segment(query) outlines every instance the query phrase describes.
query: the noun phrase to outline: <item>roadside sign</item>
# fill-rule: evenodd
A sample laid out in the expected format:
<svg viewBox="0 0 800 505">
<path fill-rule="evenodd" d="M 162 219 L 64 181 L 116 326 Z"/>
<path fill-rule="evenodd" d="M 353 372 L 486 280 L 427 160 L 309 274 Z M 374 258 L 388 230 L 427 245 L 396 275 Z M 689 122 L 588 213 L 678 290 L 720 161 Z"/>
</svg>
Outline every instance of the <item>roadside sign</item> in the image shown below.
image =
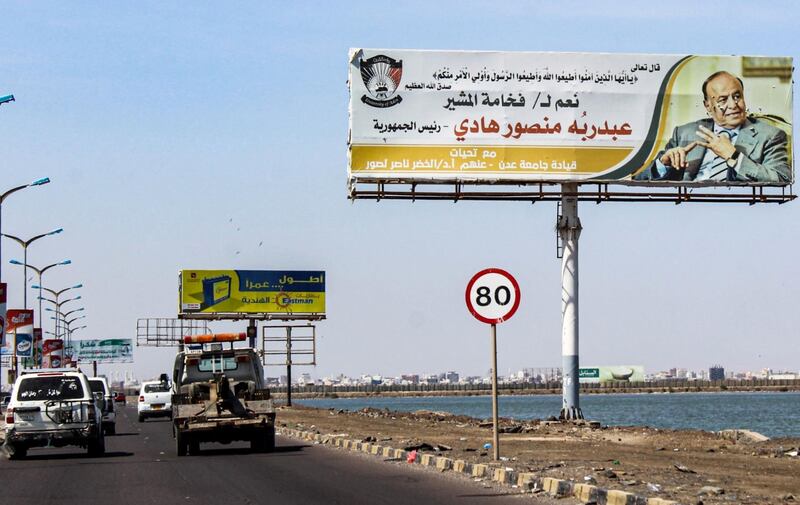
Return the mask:
<svg viewBox="0 0 800 505">
<path fill-rule="evenodd" d="M 512 275 L 506 271 L 498 268 L 489 268 L 479 272 L 472 277 L 467 286 L 465 295 L 467 307 L 474 317 L 480 321 L 489 324 L 499 324 L 511 318 L 519 307 L 520 299 L 520 291 L 518 283 Z"/>
<path fill-rule="evenodd" d="M 520 300 L 520 291 L 518 283 L 512 275 L 504 270 L 496 268 L 487 268 L 474 275 L 468 283 L 465 295 L 467 307 L 473 316 L 480 321 L 491 325 L 492 395 L 493 442 L 493 460 L 500 461 L 498 418 L 497 367 L 496 325 L 503 322 L 513 316 L 519 306 Z"/>
</svg>

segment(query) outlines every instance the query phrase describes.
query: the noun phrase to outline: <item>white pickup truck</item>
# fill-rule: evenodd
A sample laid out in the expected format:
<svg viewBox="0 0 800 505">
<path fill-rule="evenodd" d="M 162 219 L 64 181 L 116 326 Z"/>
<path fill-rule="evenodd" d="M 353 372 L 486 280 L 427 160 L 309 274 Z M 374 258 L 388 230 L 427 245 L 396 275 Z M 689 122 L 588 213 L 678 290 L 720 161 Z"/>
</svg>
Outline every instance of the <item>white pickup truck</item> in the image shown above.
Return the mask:
<svg viewBox="0 0 800 505">
<path fill-rule="evenodd" d="M 162 379 L 157 381 L 147 381 L 142 383 L 138 400 L 138 421 L 143 422 L 150 417 L 172 417 L 171 386 L 167 380 Z"/>
</svg>

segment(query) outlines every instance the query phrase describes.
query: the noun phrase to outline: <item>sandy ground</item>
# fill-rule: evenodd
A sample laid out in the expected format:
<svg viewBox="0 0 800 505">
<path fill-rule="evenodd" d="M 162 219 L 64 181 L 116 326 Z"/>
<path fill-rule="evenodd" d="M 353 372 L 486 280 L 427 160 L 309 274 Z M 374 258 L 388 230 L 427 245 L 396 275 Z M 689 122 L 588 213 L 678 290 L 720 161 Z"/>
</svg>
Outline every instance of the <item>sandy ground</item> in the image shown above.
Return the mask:
<svg viewBox="0 0 800 505">
<path fill-rule="evenodd" d="M 513 468 L 517 471 L 593 484 L 610 489 L 619 489 L 647 496 L 676 500 L 686 504 L 729 504 L 800 503 L 800 438 L 775 439 L 759 442 L 730 434 L 725 437 L 711 432 L 665 430 L 646 427 L 603 427 L 544 421 L 517 422 L 501 419 L 500 461 L 494 463 L 492 449 L 483 449 L 493 439 L 491 422 L 443 413 L 420 411 L 411 414 L 368 409 L 353 413 L 296 406 L 280 408 L 277 420 L 279 425 L 327 434 L 340 434 L 352 439 L 371 441 L 397 448 L 405 448 L 427 444 L 432 447 L 422 451 L 472 462 Z"/>
</svg>

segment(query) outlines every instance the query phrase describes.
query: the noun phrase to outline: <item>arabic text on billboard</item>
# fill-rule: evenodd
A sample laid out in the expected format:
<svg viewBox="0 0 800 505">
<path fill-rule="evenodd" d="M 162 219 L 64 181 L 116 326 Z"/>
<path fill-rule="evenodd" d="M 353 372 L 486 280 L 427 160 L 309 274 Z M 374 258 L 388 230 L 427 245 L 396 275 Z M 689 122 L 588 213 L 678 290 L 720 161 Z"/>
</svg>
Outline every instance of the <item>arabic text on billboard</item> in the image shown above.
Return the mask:
<svg viewBox="0 0 800 505">
<path fill-rule="evenodd" d="M 263 271 L 241 270 L 182 270 L 181 278 L 180 312 L 185 314 L 192 313 L 263 313 L 286 314 L 325 314 L 325 271 Z"/>
<path fill-rule="evenodd" d="M 132 347 L 133 349 L 132 339 L 97 339 L 93 340 L 81 340 L 73 341 L 74 350 L 73 353 L 73 360 L 83 361 L 114 362 L 132 362 Z"/>
<path fill-rule="evenodd" d="M 791 78 L 792 59 L 726 56 L 618 54 L 425 51 L 382 49 L 357 49 L 350 52 L 350 136 L 349 177 L 351 183 L 381 180 L 404 182 L 599 182 L 649 185 L 789 185 L 793 180 L 791 148 L 792 98 Z"/>
</svg>

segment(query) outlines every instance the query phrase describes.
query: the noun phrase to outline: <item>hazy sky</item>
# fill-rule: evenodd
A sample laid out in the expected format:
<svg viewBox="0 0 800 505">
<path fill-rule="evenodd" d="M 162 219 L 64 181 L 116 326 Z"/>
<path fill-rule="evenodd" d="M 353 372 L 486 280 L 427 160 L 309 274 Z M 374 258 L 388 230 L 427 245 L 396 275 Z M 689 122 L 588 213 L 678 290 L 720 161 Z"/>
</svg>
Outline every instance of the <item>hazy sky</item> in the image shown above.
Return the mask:
<svg viewBox="0 0 800 505">
<path fill-rule="evenodd" d="M 0 191 L 47 175 L 53 183 L 14 194 L 3 204 L 2 232 L 25 237 L 63 226 L 65 232 L 30 246 L 29 262 L 37 267 L 69 257 L 74 264 L 49 271 L 43 283 L 56 289 L 80 282 L 88 327 L 75 338 L 135 338 L 136 318 L 176 316 L 178 270 L 185 268 L 326 270 L 328 319 L 318 325 L 318 367 L 297 368 L 318 377 L 340 372 L 353 375 L 458 370 L 465 374 L 485 374 L 490 365 L 489 327 L 473 319 L 464 307 L 464 289 L 471 275 L 484 267 L 503 267 L 520 279 L 523 300 L 515 317 L 498 328 L 499 371 L 561 365 L 560 262 L 555 255 L 555 204 L 349 201 L 346 196 L 348 47 L 435 49 L 769 55 L 798 57 L 800 10 L 795 2 L 674 1 L 657 8 L 654 2 L 453 2 L 57 2 L 4 2 L 0 30 L 0 94 L 13 93 L 18 101 L 0 107 Z M 798 261 L 800 203 L 781 205 L 581 204 L 580 323 L 581 364 L 643 364 L 649 372 L 672 367 L 705 368 L 718 362 L 729 369 L 800 369 Z M 170 370 L 174 350 L 136 348 L 134 365 L 101 366 L 101 371 L 134 370 L 141 379 Z M 22 305 L 21 268 L 7 264 L 10 258 L 22 259 L 20 247 L 4 238 L 2 276 L 10 285 L 10 309 Z"/>
</svg>

